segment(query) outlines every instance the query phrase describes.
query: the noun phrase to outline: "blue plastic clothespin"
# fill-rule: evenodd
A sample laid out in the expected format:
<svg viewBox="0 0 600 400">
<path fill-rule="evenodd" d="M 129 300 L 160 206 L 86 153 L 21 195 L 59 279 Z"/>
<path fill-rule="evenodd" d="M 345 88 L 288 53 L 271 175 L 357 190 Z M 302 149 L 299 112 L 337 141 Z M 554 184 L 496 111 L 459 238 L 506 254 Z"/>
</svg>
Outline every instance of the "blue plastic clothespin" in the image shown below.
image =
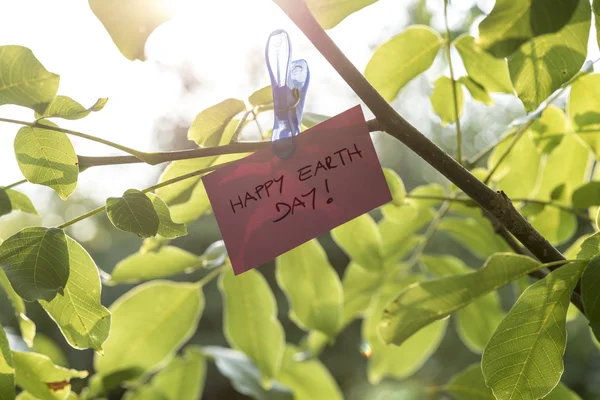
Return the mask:
<svg viewBox="0 0 600 400">
<path fill-rule="evenodd" d="M 295 137 L 300 131 L 304 105 L 310 77 L 308 65 L 305 60 L 291 61 L 291 43 L 287 32 L 280 30 L 276 30 L 269 37 L 266 48 L 266 61 L 271 81 L 274 103 L 274 124 L 272 138 L 273 150 L 277 156 L 283 159 L 291 157 L 295 150 Z"/>
</svg>

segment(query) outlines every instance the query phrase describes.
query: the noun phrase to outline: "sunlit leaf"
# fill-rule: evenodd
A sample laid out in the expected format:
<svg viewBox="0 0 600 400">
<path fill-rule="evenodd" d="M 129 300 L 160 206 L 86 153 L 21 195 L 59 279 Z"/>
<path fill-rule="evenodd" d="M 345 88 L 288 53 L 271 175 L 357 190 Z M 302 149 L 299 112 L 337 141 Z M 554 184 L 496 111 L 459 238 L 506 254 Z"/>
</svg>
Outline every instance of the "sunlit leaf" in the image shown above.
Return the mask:
<svg viewBox="0 0 600 400">
<path fill-rule="evenodd" d="M 514 91 L 510 79 L 507 62 L 503 59 L 497 59 L 479 47 L 472 36 L 466 35 L 462 35 L 452 42 L 460 55 L 468 74 L 469 78 L 481 85 L 488 92 L 499 92 L 512 94 Z"/>
<path fill-rule="evenodd" d="M 392 195 L 392 199 L 391 203 L 397 206 L 401 206 L 404 204 L 406 195 L 406 190 L 403 182 L 399 175 L 393 170 L 388 168 L 383 168 L 384 175 L 389 188 Z"/>
<path fill-rule="evenodd" d="M 33 214 L 37 215 L 37 211 L 33 205 L 28 197 L 22 193 L 12 189 L 8 189 L 0 187 L 0 216 L 8 214 L 13 211 L 18 210 L 26 213 Z"/>
<path fill-rule="evenodd" d="M 466 275 L 452 276 L 414 284 L 403 291 L 385 307 L 378 329 L 379 336 L 386 343 L 393 343 L 399 345 L 420 329 L 435 321 L 443 318 L 475 301 L 484 295 L 501 287 L 520 277 L 540 268 L 540 264 L 530 258 L 510 253 L 499 253 L 490 257 L 482 269 Z"/>
<path fill-rule="evenodd" d="M 169 400 L 195 400 L 201 398 L 206 376 L 206 361 L 201 349 L 193 347 L 189 347 L 185 349 L 183 357 L 178 356 L 172 359 L 167 366 L 160 371 L 152 378 L 151 382 L 127 393 L 124 398 L 127 400 L 148 400 L 152 399 Z"/>
<path fill-rule="evenodd" d="M 224 131 L 229 122 L 238 114 L 246 109 L 243 101 L 230 98 L 218 104 L 201 111 L 195 118 L 188 132 L 188 138 L 200 145 L 213 146 L 219 144 Z"/>
<path fill-rule="evenodd" d="M 77 156 L 71 142 L 65 133 L 38 127 L 26 127 L 19 129 L 14 141 L 14 149 L 19 167 L 25 178 L 30 182 L 50 187 L 65 201 L 74 191 L 77 185 L 79 169 Z M 47 121 L 43 123 L 51 126 L 51 122 Z"/>
<path fill-rule="evenodd" d="M 58 75 L 52 73 L 47 71 L 34 55 L 31 50 L 25 47 L 13 45 L 0 46 L 0 105 L 9 104 L 14 104 L 30 108 L 40 112 L 46 108 L 47 104 L 51 102 L 55 96 L 58 89 L 60 79 Z"/>
<path fill-rule="evenodd" d="M 475 218 L 467 218 L 447 217 L 442 220 L 439 225 L 439 230 L 446 232 L 455 240 L 472 252 L 472 253 L 480 258 L 485 258 L 496 252 L 510 251 L 510 249 L 504 240 L 494 232 L 490 222 L 483 217 Z"/>
<path fill-rule="evenodd" d="M 500 324 L 484 350 L 482 358 L 482 369 L 486 382 L 498 400 L 515 398 L 517 394 L 520 398 L 533 400 L 543 398 L 558 384 L 564 368 L 562 360 L 566 344 L 566 313 L 572 292 L 585 266 L 585 262 L 576 262 L 559 268 L 543 279 L 530 286 L 519 298 L 506 317 Z"/>
<path fill-rule="evenodd" d="M 157 27 L 171 18 L 171 15 L 167 0 L 88 0 L 91 8 L 95 15 L 102 23 L 121 53 L 130 60 L 138 59 L 143 61 L 146 59 L 144 50 L 146 41 L 150 35 Z"/>
<path fill-rule="evenodd" d="M 47 356 L 35 353 L 13 352 L 13 359 L 15 371 L 16 383 L 20 387 L 41 400 L 62 400 L 68 397 L 71 390 L 70 384 L 70 380 L 74 378 L 87 378 L 88 372 L 65 368 L 55 365 Z"/>
<path fill-rule="evenodd" d="M 379 318 L 388 302 L 394 298 L 399 292 L 417 281 L 418 277 L 412 276 L 399 282 L 388 282 L 381 288 L 369 309 L 369 316 L 363 321 L 362 334 L 369 346 L 368 377 L 371 384 L 378 384 L 385 376 L 400 379 L 411 375 L 418 370 L 437 348 L 446 332 L 447 320 L 435 321 L 422 329 L 403 343 L 399 347 L 391 344 L 384 344 L 377 336 L 376 330 Z"/>
<path fill-rule="evenodd" d="M 331 235 L 338 246 L 340 246 L 349 257 L 363 267 L 374 271 L 381 270 L 383 266 L 382 241 L 381 236 L 376 223 L 369 214 L 364 214 L 331 230 Z"/>
<path fill-rule="evenodd" d="M 573 214 L 555 207 L 546 207 L 544 210 L 529 218 L 533 227 L 541 233 L 548 241 L 554 245 L 559 245 L 564 243 L 571 239 L 575 234 L 577 230 L 577 217 Z"/>
<path fill-rule="evenodd" d="M 277 319 L 277 307 L 274 296 L 268 284 L 262 275 L 255 270 L 250 270 L 238 276 L 234 276 L 232 268 L 226 268 L 219 278 L 219 286 L 224 302 L 224 321 L 223 326 L 225 337 L 231 346 L 244 352 L 258 367 L 261 373 L 263 384 L 278 376 L 281 366 L 285 343 L 285 333 L 280 323 Z"/>
<path fill-rule="evenodd" d="M 591 74 L 580 77 L 572 84 L 569 99 L 567 103 L 567 114 L 577 134 L 592 150 L 595 154 L 596 158 L 600 157 L 600 111 L 600 74 Z"/>
<path fill-rule="evenodd" d="M 494 103 L 493 99 L 492 99 L 483 86 L 476 82 L 468 76 L 463 77 L 459 78 L 458 82 L 465 86 L 471 95 L 473 99 L 486 105 L 493 105 Z"/>
<path fill-rule="evenodd" d="M 13 288 L 19 296 L 28 301 L 34 301 L 39 299 L 52 300 L 59 292 L 62 296 L 70 274 L 69 255 L 66 236 L 62 229 L 34 227 L 24 229 L 4 241 L 0 246 L 0 264 Z"/>
<path fill-rule="evenodd" d="M 382 278 L 382 274 L 378 272 L 374 272 L 363 268 L 354 262 L 351 262 L 346 268 L 344 275 L 342 284 L 344 301 L 343 310 L 344 315 L 343 320 L 343 325 L 351 321 L 356 315 L 365 311 L 369 305 L 373 296 L 376 294 L 381 284 Z"/>
<path fill-rule="evenodd" d="M 108 284 L 112 284 L 135 283 L 141 281 L 163 278 L 194 270 L 202 266 L 202 260 L 196 255 L 174 246 L 165 246 L 156 252 L 136 253 L 131 255 L 120 261 L 113 270 Z"/>
<path fill-rule="evenodd" d="M 0 325 L 0 400 L 13 400 L 15 397 L 15 371 L 13 365 L 13 357 L 10 349 L 8 340 L 4 330 Z"/>
<path fill-rule="evenodd" d="M 566 0 L 557 5 L 542 1 L 524 2 L 514 2 L 510 0 L 505 0 L 501 3 L 515 5 L 520 8 L 522 3 L 545 9 L 547 13 L 534 11 L 526 17 L 526 22 L 533 16 L 534 25 L 541 29 L 546 30 L 551 27 L 561 29 L 554 33 L 543 34 L 524 44 L 508 58 L 510 76 L 516 91 L 528 112 L 535 109 L 554 92 L 571 79 L 580 70 L 584 63 L 587 55 L 587 46 L 591 22 L 591 12 L 589 2 L 576 0 Z M 552 19 L 558 18 L 559 23 L 548 21 L 549 14 Z M 502 15 L 512 19 L 515 14 L 504 13 Z"/>
<path fill-rule="evenodd" d="M 285 350 L 282 369 L 278 381 L 292 390 L 295 400 L 343 400 L 343 395 L 335 380 L 327 369 L 318 359 L 314 360 L 298 361 L 294 359 L 294 355 L 300 351 L 293 346 L 287 345 Z"/>
<path fill-rule="evenodd" d="M 214 346 L 202 347 L 203 352 L 209 357 L 213 359 L 220 373 L 229 379 L 234 389 L 238 392 L 256 399 L 277 400 L 293 400 L 294 396 L 291 391 L 277 382 L 273 382 L 269 390 L 265 389 L 261 383 L 261 373 L 255 364 L 243 353 L 236 350 Z"/>
<path fill-rule="evenodd" d="M 559 145 L 567 132 L 571 130 L 567 119 L 563 110 L 555 106 L 548 106 L 542 113 L 540 118 L 534 121 L 527 133 L 531 136 L 538 150 L 543 153 L 549 154 Z"/>
<path fill-rule="evenodd" d="M 330 116 L 322 115 L 308 112 L 304 112 L 303 117 L 302 124 L 308 128 L 310 128 L 323 122 L 326 120 L 331 118 Z"/>
<path fill-rule="evenodd" d="M 442 37 L 430 27 L 421 25 L 413 25 L 378 48 L 366 67 L 365 76 L 386 100 L 392 101 L 406 84 L 429 68 L 432 64 L 443 42 Z"/>
<path fill-rule="evenodd" d="M 157 234 L 160 224 L 160 220 L 151 200 L 145 194 L 138 190 L 130 189 L 124 193 L 122 197 L 108 198 L 106 202 L 106 211 L 109 218 L 113 225 L 124 232 L 130 232 L 144 238 L 153 236 Z"/>
<path fill-rule="evenodd" d="M 254 107 L 266 107 L 270 106 L 272 108 L 273 104 L 272 85 L 267 86 L 254 92 L 248 99 L 249 103 Z"/>
<path fill-rule="evenodd" d="M 455 400 L 496 400 L 490 388 L 487 387 L 481 370 L 481 365 L 478 363 L 467 367 L 467 368 L 451 378 L 447 385 L 443 386 L 443 391 L 444 391 L 452 395 Z"/>
<path fill-rule="evenodd" d="M 34 338 L 36 335 L 36 324 L 26 316 L 26 308 L 23 299 L 14 291 L 4 271 L 0 270 L 0 286 L 7 296 L 13 307 L 16 315 L 23 340 L 29 347 L 33 347 Z"/>
<path fill-rule="evenodd" d="M 61 118 L 69 120 L 75 120 L 83 118 L 87 116 L 92 112 L 97 112 L 103 109 L 109 99 L 105 98 L 99 98 L 92 106 L 87 109 L 77 102 L 66 96 L 58 95 L 52 101 L 42 113 L 36 113 L 36 119 L 51 118 Z"/>
<path fill-rule="evenodd" d="M 314 239 L 288 252 L 277 258 L 276 278 L 279 285 L 285 293 L 290 304 L 290 318 L 299 326 L 304 329 L 314 329 L 322 332 L 334 338 L 341 326 L 343 309 L 343 296 L 342 285 L 336 271 L 329 262 L 326 253 L 316 239 Z"/>
<path fill-rule="evenodd" d="M 307 0 L 307 4 L 310 10 L 324 29 L 330 29 L 334 27 L 349 15 L 376 2 L 378 0 Z"/>
<path fill-rule="evenodd" d="M 38 333 L 33 341 L 32 350 L 37 353 L 47 356 L 55 364 L 62 367 L 68 367 L 68 361 L 63 351 L 51 338 L 47 336 L 42 333 Z"/>
<path fill-rule="evenodd" d="M 165 202 L 157 196 L 151 193 L 147 193 L 147 195 L 150 199 L 159 219 L 159 225 L 157 234 L 163 237 L 171 239 L 186 235 L 187 235 L 187 229 L 185 224 L 177 223 L 172 220 L 169 208 Z"/>
<path fill-rule="evenodd" d="M 130 369 L 138 369 L 142 372 L 153 368 L 172 357 L 175 353 L 191 336 L 195 331 L 204 308 L 204 297 L 200 287 L 196 284 L 161 281 L 154 281 L 140 285 L 126 293 L 114 302 L 109 309 L 112 315 L 112 325 L 109 338 L 104 345 L 104 357 L 96 354 L 94 360 L 95 370 L 104 376 L 114 372 Z"/>
<path fill-rule="evenodd" d="M 67 236 L 68 253 L 71 272 L 69 279 L 65 287 L 63 296 L 57 296 L 50 302 L 42 300 L 38 301 L 56 323 L 71 346 L 77 349 L 85 349 L 90 348 L 100 351 L 109 334 L 111 317 L 109 312 L 101 303 L 101 284 L 97 266 L 91 257 L 81 245 L 71 238 Z"/>
<path fill-rule="evenodd" d="M 430 98 L 434 113 L 441 119 L 442 126 L 452 123 L 457 122 L 457 110 L 458 112 L 458 118 L 460 118 L 463 112 L 464 98 L 462 88 L 458 83 L 454 82 L 458 106 L 455 110 L 453 84 L 451 79 L 445 76 L 442 76 L 436 80 L 433 91 Z"/>
<path fill-rule="evenodd" d="M 584 306 L 585 314 L 589 321 L 593 332 L 596 338 L 600 338 L 600 304 L 598 300 L 600 297 L 600 259 L 596 256 L 588 265 L 583 273 L 581 281 L 581 293 Z"/>
<path fill-rule="evenodd" d="M 595 181 L 593 182 L 589 182 L 576 189 L 573 193 L 572 201 L 575 208 L 584 209 L 600 205 L 600 182 Z"/>
</svg>

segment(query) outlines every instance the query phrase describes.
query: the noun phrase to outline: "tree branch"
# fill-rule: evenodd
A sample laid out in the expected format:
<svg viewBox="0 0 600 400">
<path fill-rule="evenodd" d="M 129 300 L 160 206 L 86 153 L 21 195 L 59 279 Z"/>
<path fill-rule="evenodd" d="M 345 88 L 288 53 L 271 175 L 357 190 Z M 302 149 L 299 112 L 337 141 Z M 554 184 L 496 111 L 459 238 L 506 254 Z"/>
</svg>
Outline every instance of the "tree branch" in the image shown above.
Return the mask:
<svg viewBox="0 0 600 400">
<path fill-rule="evenodd" d="M 400 116 L 352 64 L 321 27 L 311 13 L 303 0 L 273 0 L 303 32 L 365 104 L 370 108 L 385 131 L 403 143 L 447 178 L 492 215 L 537 257 L 544 262 L 564 260 L 563 255 L 543 237 L 524 217 L 519 214 L 505 194 L 495 192 L 480 181 Z"/>
</svg>

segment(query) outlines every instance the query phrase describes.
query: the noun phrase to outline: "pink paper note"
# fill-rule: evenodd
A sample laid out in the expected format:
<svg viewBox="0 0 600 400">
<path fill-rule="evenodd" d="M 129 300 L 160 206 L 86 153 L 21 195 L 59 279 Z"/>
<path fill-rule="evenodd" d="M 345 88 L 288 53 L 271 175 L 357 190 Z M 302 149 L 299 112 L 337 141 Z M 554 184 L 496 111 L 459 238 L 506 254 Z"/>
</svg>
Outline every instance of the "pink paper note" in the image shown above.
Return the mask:
<svg viewBox="0 0 600 400">
<path fill-rule="evenodd" d="M 202 177 L 236 276 L 258 266 L 318 236 L 391 200 L 391 195 L 378 159 L 360 105 L 297 135 L 295 155 L 283 161 L 267 148 Z"/>
</svg>

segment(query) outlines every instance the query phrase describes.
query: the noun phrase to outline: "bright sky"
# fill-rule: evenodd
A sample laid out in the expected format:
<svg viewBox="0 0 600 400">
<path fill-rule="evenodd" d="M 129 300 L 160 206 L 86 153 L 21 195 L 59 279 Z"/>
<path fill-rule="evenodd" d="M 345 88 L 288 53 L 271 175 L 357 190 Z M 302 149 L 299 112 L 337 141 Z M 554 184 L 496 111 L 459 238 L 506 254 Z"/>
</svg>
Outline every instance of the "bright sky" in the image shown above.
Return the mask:
<svg viewBox="0 0 600 400">
<path fill-rule="evenodd" d="M 5 2 L 0 18 L 0 45 L 15 44 L 29 47 L 48 70 L 61 75 L 59 94 L 70 96 L 87 107 L 100 97 L 108 97 L 109 101 L 104 110 L 79 121 L 59 121 L 61 126 L 89 133 L 141 150 L 158 150 L 159 145 L 153 135 L 157 122 L 166 117 L 189 124 L 198 112 L 229 97 L 245 98 L 255 90 L 269 84 L 263 57 L 267 36 L 274 30 L 281 28 L 289 31 L 295 58 L 306 58 L 311 70 L 311 84 L 305 110 L 327 115 L 334 115 L 358 103 L 349 88 L 274 3 L 270 0 L 172 0 L 171 5 L 176 18 L 155 30 L 146 46 L 147 62 L 131 62 L 121 55 L 103 27 L 83 0 L 20 0 Z M 360 70 L 364 69 L 375 47 L 401 31 L 408 22 L 406 5 L 415 1 L 382 0 L 349 17 L 329 33 L 335 41 Z M 131 166 L 96 167 L 81 175 L 76 195 L 91 197 L 100 202 L 131 187 L 142 188 L 156 181 L 160 168 Z M 22 178 L 15 160 L 12 143 L 19 126 L 2 124 L 0 128 L 0 185 L 7 185 Z M 117 153 L 110 148 L 71 137 L 79 155 L 109 155 Z M 183 97 L 182 83 L 176 71 L 182 68 L 192 71 L 201 82 L 196 91 Z M 0 110 L 0 116 L 31 121 L 32 111 L 4 105 Z M 459 23 L 462 9 L 468 9 L 475 0 L 462 0 L 453 2 L 449 20 Z M 55 195 L 48 189 L 25 184 L 22 189 L 28 193 Z M 428 0 L 428 7 L 433 10 L 440 10 L 442 0 Z M 440 14 L 431 22 L 437 30 L 443 30 L 443 22 Z M 491 10 L 492 0 L 478 0 L 483 9 Z M 427 116 L 430 111 L 425 106 L 423 110 L 414 109 L 415 116 Z M 43 213 L 45 204 L 43 197 L 34 203 Z"/>
</svg>

